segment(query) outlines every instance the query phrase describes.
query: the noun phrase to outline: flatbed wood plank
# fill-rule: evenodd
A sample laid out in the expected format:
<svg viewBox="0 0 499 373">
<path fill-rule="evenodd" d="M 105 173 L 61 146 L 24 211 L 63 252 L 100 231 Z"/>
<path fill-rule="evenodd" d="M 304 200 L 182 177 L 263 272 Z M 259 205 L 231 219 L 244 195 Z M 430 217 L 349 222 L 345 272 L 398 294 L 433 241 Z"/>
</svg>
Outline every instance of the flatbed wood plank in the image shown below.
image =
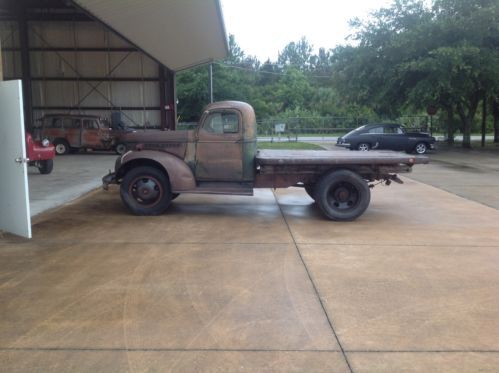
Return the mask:
<svg viewBox="0 0 499 373">
<path fill-rule="evenodd" d="M 388 151 L 371 151 L 367 152 L 344 150 L 333 151 L 321 150 L 258 150 L 256 157 L 258 165 L 283 165 L 287 164 L 294 165 L 308 165 L 329 164 L 333 165 L 346 164 L 364 165 L 383 164 L 405 164 L 409 165 L 430 163 L 428 157 L 424 156 L 416 156 L 400 152 Z"/>
</svg>

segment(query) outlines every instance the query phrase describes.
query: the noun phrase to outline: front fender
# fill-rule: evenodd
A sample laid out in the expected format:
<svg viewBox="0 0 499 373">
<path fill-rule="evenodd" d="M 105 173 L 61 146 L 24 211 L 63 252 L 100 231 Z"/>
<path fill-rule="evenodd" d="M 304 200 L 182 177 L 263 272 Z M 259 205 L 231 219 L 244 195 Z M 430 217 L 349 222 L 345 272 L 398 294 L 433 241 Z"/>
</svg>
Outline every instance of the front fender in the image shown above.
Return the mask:
<svg viewBox="0 0 499 373">
<path fill-rule="evenodd" d="M 121 158 L 121 163 L 119 167 L 116 171 L 121 177 L 132 167 L 143 165 L 149 165 L 152 163 L 161 168 L 167 173 L 171 184 L 172 192 L 180 192 L 188 190 L 192 190 L 196 188 L 196 181 L 191 169 L 189 167 L 182 159 L 168 153 L 151 150 L 144 150 L 140 151 L 130 151 L 124 154 Z"/>
</svg>

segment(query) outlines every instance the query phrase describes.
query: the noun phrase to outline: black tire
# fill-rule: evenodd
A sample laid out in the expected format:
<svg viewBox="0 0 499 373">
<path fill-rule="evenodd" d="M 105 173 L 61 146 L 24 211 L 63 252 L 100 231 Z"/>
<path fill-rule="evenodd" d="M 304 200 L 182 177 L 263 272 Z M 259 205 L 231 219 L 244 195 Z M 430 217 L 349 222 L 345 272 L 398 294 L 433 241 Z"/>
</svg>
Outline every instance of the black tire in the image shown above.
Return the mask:
<svg viewBox="0 0 499 373">
<path fill-rule="evenodd" d="M 132 213 L 136 215 L 160 215 L 168 208 L 171 202 L 172 196 L 170 185 L 167 175 L 157 168 L 148 166 L 142 166 L 131 169 L 123 178 L 120 188 L 120 195 L 123 202 Z"/>
<path fill-rule="evenodd" d="M 418 154 L 425 154 L 428 150 L 428 146 L 426 143 L 422 142 L 418 143 L 417 143 L 414 149 L 414 152 Z"/>
<path fill-rule="evenodd" d="M 315 200 L 315 184 L 305 184 L 304 187 L 305 190 L 308 195 L 314 200 Z"/>
<path fill-rule="evenodd" d="M 38 168 L 40 173 L 43 174 L 49 174 L 52 172 L 53 168 L 53 161 L 52 159 L 48 159 L 48 160 L 39 161 Z"/>
<path fill-rule="evenodd" d="M 329 219 L 339 221 L 349 221 L 354 220 L 363 214 L 370 202 L 370 190 L 368 184 L 357 174 L 349 170 L 338 170 L 324 175 L 317 184 L 315 191 L 316 201 L 321 210 Z"/>
<path fill-rule="evenodd" d="M 69 153 L 70 151 L 70 147 L 67 141 L 63 139 L 56 139 L 54 142 L 55 151 L 57 155 L 64 155 Z"/>
<path fill-rule="evenodd" d="M 115 152 L 119 155 L 123 155 L 127 150 L 126 144 L 122 143 L 118 143 L 115 147 Z"/>
<path fill-rule="evenodd" d="M 362 151 L 369 151 L 371 149 L 371 145 L 368 143 L 359 143 L 357 146 L 357 150 Z"/>
</svg>

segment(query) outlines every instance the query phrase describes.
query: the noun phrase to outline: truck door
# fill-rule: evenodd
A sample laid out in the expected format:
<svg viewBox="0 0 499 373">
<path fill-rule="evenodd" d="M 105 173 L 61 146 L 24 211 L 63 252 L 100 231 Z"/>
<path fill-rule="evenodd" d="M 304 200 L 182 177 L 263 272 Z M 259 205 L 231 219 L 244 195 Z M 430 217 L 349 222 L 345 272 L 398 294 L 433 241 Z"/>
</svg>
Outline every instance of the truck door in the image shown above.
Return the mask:
<svg viewBox="0 0 499 373">
<path fill-rule="evenodd" d="M 83 119 L 83 124 L 81 134 L 81 146 L 91 148 L 98 149 L 103 147 L 101 139 L 101 131 L 97 122 L 97 120 L 93 119 Z"/>
<path fill-rule="evenodd" d="M 214 111 L 207 114 L 198 131 L 196 150 L 196 170 L 195 172 L 197 180 L 226 181 L 241 181 L 243 178 L 243 160 L 242 147 L 243 143 L 242 124 L 241 116 L 239 112 L 232 110 L 225 110 L 221 111 Z"/>
<path fill-rule="evenodd" d="M 65 138 L 71 147 L 77 148 L 81 146 L 81 123 L 80 119 L 74 118 L 65 118 L 62 120 L 63 122 L 62 138 Z"/>
</svg>

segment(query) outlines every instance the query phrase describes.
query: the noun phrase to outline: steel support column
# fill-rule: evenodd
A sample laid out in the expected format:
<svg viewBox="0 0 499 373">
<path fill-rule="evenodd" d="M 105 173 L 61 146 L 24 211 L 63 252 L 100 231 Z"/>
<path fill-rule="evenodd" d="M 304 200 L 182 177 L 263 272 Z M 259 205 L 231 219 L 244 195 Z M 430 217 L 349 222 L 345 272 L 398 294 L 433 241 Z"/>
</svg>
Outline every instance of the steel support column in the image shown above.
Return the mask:
<svg viewBox="0 0 499 373">
<path fill-rule="evenodd" d="M 20 49 L 21 53 L 22 75 L 23 98 L 24 104 L 24 112 L 25 128 L 30 129 L 33 123 L 32 108 L 32 98 L 31 75 L 28 28 L 28 22 L 26 18 L 26 2 L 25 1 L 19 1 L 17 11 L 19 29 Z"/>
<path fill-rule="evenodd" d="M 177 111 L 176 102 L 176 94 L 175 73 L 165 67 L 164 71 L 166 80 L 164 80 L 165 88 L 161 91 L 165 92 L 165 100 L 166 104 L 164 106 L 166 113 L 165 112 L 166 122 L 166 128 L 172 130 L 176 130 L 176 115 Z"/>
<path fill-rule="evenodd" d="M 163 64 L 159 64 L 159 90 L 160 112 L 160 125 L 163 130 L 168 128 L 167 123 L 167 113 L 166 108 L 167 104 L 166 99 L 166 85 L 165 78 L 166 80 L 165 72 L 165 68 Z"/>
</svg>

